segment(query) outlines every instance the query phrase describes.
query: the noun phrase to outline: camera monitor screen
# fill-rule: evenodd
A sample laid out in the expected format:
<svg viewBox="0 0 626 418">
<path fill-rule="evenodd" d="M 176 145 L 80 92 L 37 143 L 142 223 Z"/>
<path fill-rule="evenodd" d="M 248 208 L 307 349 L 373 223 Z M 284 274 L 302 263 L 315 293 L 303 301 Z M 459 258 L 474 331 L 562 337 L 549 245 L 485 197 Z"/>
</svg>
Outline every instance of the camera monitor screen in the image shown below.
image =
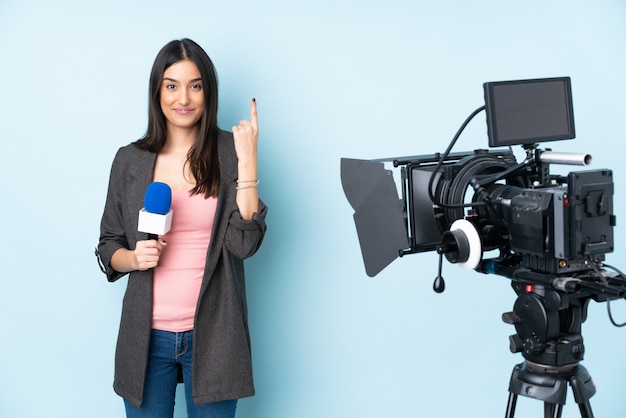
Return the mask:
<svg viewBox="0 0 626 418">
<path fill-rule="evenodd" d="M 490 147 L 531 144 L 542 142 L 575 138 L 575 134 L 571 86 L 571 81 L 569 77 L 552 78 L 484 83 L 485 102 L 486 108 L 489 143 Z"/>
</svg>

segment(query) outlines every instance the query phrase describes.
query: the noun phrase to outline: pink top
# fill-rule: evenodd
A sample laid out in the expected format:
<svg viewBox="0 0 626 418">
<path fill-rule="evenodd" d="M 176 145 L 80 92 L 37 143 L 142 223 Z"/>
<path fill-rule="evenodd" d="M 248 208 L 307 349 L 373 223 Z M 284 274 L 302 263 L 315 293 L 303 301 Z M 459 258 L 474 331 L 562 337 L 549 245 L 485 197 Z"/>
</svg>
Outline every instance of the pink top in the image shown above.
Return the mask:
<svg viewBox="0 0 626 418">
<path fill-rule="evenodd" d="M 173 213 L 171 230 L 162 237 L 167 243 L 159 260 L 159 264 L 154 270 L 153 317 L 152 328 L 172 332 L 180 332 L 192 330 L 194 326 L 194 317 L 205 266 L 207 250 L 210 240 L 218 200 L 214 197 L 205 199 L 203 194 L 195 194 L 190 196 L 188 191 L 181 190 L 172 192 L 172 209 Z"/>
</svg>

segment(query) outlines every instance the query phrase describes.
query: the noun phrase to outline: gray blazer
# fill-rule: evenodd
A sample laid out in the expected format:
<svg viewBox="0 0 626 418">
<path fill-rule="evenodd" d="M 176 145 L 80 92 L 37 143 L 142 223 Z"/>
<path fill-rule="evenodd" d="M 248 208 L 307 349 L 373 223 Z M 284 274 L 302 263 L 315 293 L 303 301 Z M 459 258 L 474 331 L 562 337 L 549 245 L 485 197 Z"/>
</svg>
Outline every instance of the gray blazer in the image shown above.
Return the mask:
<svg viewBox="0 0 626 418">
<path fill-rule="evenodd" d="M 192 371 L 193 399 L 198 404 L 245 397 L 254 395 L 243 260 L 256 252 L 261 244 L 266 230 L 265 219 L 267 208 L 261 201 L 259 211 L 249 220 L 242 219 L 235 201 L 236 194 L 237 160 L 231 132 L 219 131 L 218 150 L 221 173 L 221 181 L 211 242 L 208 249 L 203 280 L 195 314 Z M 97 253 L 111 283 L 126 274 L 112 270 L 110 263 L 111 255 L 120 248 L 134 249 L 137 241 L 146 239 L 146 234 L 137 231 L 139 209 L 143 208 L 143 200 L 147 186 L 152 182 L 156 154 L 140 150 L 131 144 L 119 149 L 112 164 L 107 197 L 101 222 L 100 237 Z M 130 272 L 124 297 L 115 358 L 114 391 L 138 407 L 142 403 L 152 319 L 152 270 Z"/>
</svg>

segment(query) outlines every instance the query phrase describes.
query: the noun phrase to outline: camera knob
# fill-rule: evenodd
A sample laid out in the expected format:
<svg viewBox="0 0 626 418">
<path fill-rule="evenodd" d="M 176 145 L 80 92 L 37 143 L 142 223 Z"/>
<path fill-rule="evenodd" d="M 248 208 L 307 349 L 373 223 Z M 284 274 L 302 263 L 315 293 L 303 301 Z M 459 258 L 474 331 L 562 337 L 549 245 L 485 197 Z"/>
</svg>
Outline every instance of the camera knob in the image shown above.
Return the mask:
<svg viewBox="0 0 626 418">
<path fill-rule="evenodd" d="M 510 348 L 511 353 L 515 353 L 522 352 L 523 350 L 523 342 L 521 338 L 518 334 L 514 334 L 514 335 L 509 336 Z"/>
<path fill-rule="evenodd" d="M 521 323 L 521 318 L 514 312 L 507 312 L 502 314 L 502 319 L 505 323 L 513 325 Z"/>
</svg>

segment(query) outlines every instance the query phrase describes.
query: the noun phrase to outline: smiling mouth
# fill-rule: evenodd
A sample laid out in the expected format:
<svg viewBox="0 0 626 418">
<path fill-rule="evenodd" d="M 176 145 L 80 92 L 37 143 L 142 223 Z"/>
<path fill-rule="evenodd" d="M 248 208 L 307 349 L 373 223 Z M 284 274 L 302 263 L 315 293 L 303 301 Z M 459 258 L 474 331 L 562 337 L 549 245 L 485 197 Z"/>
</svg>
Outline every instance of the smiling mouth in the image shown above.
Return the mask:
<svg viewBox="0 0 626 418">
<path fill-rule="evenodd" d="M 176 113 L 184 115 L 187 114 L 191 113 L 196 109 L 180 108 L 176 108 L 178 109 L 174 109 Z"/>
</svg>

